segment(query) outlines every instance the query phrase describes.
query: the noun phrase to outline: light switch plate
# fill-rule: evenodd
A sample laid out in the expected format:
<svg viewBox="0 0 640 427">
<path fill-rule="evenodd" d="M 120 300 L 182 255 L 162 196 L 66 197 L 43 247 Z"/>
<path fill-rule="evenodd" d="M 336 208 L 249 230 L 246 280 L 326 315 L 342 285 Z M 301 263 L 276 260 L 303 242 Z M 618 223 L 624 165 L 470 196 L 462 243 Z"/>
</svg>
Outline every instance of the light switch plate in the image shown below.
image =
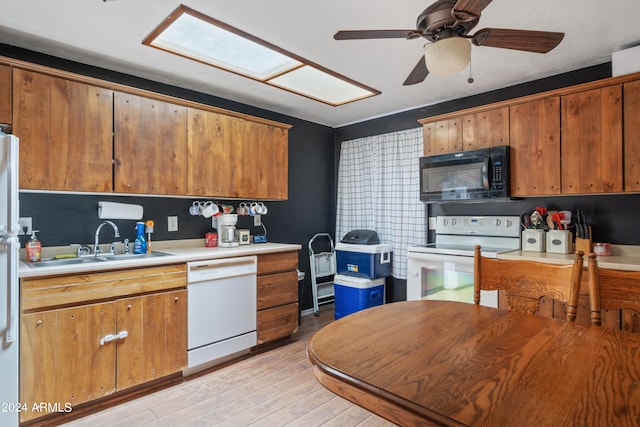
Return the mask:
<svg viewBox="0 0 640 427">
<path fill-rule="evenodd" d="M 254 215 L 254 226 L 261 226 L 262 224 L 261 219 L 261 215 Z"/>
<path fill-rule="evenodd" d="M 171 232 L 178 231 L 178 217 L 176 216 L 168 216 L 167 219 L 168 228 L 168 232 Z"/>
</svg>

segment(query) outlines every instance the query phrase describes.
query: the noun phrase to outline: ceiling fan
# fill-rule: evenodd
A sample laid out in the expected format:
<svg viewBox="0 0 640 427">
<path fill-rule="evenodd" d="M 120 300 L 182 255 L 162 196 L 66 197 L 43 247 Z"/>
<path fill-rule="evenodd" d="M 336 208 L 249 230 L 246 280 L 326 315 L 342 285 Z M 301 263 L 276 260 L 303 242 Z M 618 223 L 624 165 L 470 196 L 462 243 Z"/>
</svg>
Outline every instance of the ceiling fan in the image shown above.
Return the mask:
<svg viewBox="0 0 640 427">
<path fill-rule="evenodd" d="M 547 53 L 558 45 L 564 37 L 564 33 L 554 32 L 493 28 L 485 28 L 477 31 L 472 35 L 467 34 L 478 24 L 482 12 L 493 0 L 438 0 L 423 11 L 417 18 L 417 30 L 366 30 L 338 31 L 333 39 L 342 40 L 400 38 L 411 40 L 422 37 L 433 43 L 425 46 L 425 53 L 402 85 L 412 85 L 422 82 L 430 72 L 437 75 L 456 74 L 469 64 L 471 47 L 470 42 L 477 46 L 486 46 L 542 53 Z"/>
</svg>

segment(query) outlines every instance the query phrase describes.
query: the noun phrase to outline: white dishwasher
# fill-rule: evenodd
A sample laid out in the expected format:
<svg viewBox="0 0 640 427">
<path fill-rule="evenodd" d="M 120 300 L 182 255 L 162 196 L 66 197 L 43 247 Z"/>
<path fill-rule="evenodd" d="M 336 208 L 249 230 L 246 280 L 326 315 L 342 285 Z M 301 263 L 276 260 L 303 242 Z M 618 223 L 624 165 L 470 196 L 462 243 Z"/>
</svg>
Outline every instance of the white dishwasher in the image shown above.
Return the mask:
<svg viewBox="0 0 640 427">
<path fill-rule="evenodd" d="M 182 372 L 186 376 L 215 365 L 245 352 L 257 344 L 256 324 L 257 286 L 257 256 L 248 256 L 193 262 L 187 263 L 188 293 L 188 353 L 187 368 Z"/>
</svg>

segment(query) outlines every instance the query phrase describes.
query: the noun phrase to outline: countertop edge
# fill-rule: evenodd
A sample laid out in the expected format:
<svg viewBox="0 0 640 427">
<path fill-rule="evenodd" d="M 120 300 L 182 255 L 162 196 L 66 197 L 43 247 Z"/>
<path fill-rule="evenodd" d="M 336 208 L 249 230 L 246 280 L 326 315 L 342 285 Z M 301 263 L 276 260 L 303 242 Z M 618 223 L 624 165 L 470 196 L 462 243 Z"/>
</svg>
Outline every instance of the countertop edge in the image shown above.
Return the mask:
<svg viewBox="0 0 640 427">
<path fill-rule="evenodd" d="M 559 264 L 570 264 L 573 262 L 575 255 L 574 253 L 565 254 L 517 250 L 498 254 L 498 259 L 513 260 L 525 260 L 548 263 Z M 619 256 L 614 255 L 610 256 L 597 256 L 598 267 L 617 270 L 640 271 L 640 257 L 636 256 Z M 587 267 L 587 258 L 585 254 L 584 266 Z"/>
<path fill-rule="evenodd" d="M 161 252 L 166 253 L 166 256 L 116 261 L 108 261 L 95 263 L 39 267 L 31 267 L 24 261 L 20 261 L 19 278 L 34 278 L 59 275 L 76 274 L 107 271 L 183 263 L 202 260 L 255 255 L 293 251 L 298 251 L 302 249 L 302 245 L 298 244 L 274 243 L 265 243 L 245 245 L 234 247 L 216 247 L 212 248 L 202 247 L 190 247 L 162 248 Z"/>
</svg>

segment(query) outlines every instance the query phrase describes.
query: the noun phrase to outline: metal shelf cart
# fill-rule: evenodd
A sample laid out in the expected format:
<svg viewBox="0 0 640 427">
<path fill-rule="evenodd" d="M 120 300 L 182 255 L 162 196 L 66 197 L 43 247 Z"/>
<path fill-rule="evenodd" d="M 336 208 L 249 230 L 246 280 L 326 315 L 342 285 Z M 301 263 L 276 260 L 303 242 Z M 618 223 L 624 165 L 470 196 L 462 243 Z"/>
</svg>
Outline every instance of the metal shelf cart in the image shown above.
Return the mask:
<svg viewBox="0 0 640 427">
<path fill-rule="evenodd" d="M 336 272 L 336 257 L 333 240 L 328 233 L 316 233 L 310 240 L 308 244 L 309 250 L 312 289 L 313 295 L 314 316 L 319 316 L 319 305 L 329 303 L 334 301 L 334 281 L 333 277 Z M 323 252 L 317 251 L 320 246 L 327 251 Z M 314 243 L 316 248 L 314 251 Z"/>
</svg>

